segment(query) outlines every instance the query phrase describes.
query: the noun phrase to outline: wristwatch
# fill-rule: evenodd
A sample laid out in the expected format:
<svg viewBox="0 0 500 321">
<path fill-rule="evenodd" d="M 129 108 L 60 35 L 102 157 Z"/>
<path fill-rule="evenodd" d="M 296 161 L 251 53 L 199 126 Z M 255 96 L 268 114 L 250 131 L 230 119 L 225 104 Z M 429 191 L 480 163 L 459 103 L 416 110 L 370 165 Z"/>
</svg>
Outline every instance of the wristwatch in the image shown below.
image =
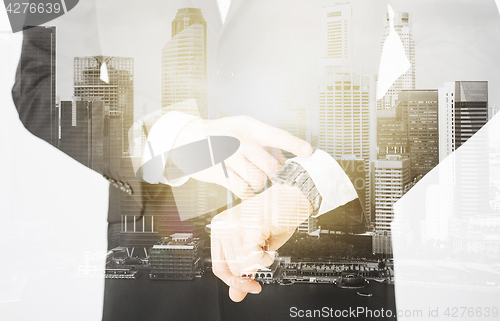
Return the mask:
<svg viewBox="0 0 500 321">
<path fill-rule="evenodd" d="M 292 160 L 287 160 L 283 166 L 278 172 L 272 179 L 273 183 L 278 183 L 285 184 L 293 186 L 297 186 L 304 194 L 307 198 L 311 204 L 313 208 L 312 216 L 317 214 L 321 205 L 322 199 L 321 195 L 316 187 L 314 182 L 307 171 L 298 163 Z"/>
</svg>

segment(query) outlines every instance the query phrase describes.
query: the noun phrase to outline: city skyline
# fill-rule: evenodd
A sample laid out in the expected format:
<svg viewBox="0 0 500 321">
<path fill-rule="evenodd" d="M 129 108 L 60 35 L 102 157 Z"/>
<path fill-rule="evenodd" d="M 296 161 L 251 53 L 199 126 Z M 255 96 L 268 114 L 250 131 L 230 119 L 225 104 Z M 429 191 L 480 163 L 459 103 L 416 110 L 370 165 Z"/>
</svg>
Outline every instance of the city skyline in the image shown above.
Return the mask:
<svg viewBox="0 0 500 321">
<path fill-rule="evenodd" d="M 324 57 L 320 59 L 320 77 L 321 82 L 317 115 L 320 123 L 312 127 L 319 131 L 318 146 L 332 155 L 336 160 L 347 156 L 365 159 L 366 213 L 368 222 L 377 216 L 374 196 L 377 192 L 372 180 L 371 163 L 382 155 L 373 154 L 372 150 L 379 142 L 370 137 L 371 126 L 377 126 L 373 91 L 375 86 L 374 78 L 356 73 L 352 47 L 355 42 L 351 25 L 354 12 L 350 4 L 343 3 L 336 6 L 324 7 L 321 11 L 326 18 L 323 24 Z M 162 49 L 163 60 L 162 67 L 164 89 L 162 97 L 164 108 L 191 98 L 196 98 L 201 104 L 202 115 L 208 115 L 207 96 L 205 90 L 199 90 L 201 84 L 206 83 L 206 30 L 207 26 L 200 9 L 185 8 L 179 10 L 172 22 L 172 37 Z M 404 125 L 407 132 L 407 146 L 399 150 L 395 149 L 388 154 L 400 154 L 412 159 L 412 177 L 423 175 L 436 165 L 437 136 L 437 90 L 407 90 L 402 92 L 398 89 L 415 86 L 415 55 L 412 38 L 411 13 L 397 11 L 396 18 L 402 26 L 398 33 L 410 54 L 411 67 L 389 91 L 391 104 L 401 104 Z M 281 108 L 288 106 L 291 112 L 296 108 L 298 114 L 280 124 L 278 119 L 278 126 L 310 141 L 307 136 L 303 137 L 306 132 L 313 133 L 307 128 L 310 124 L 305 116 L 308 110 L 297 107 L 297 102 L 291 99 L 281 101 L 285 104 Z M 191 69 L 177 73 L 178 69 L 185 62 L 185 58 L 176 57 L 178 50 L 195 50 L 187 56 L 192 58 Z M 423 93 L 432 93 L 433 98 L 409 98 Z M 416 108 L 426 109 L 420 114 L 408 111 Z M 422 142 L 421 137 L 425 131 L 429 142 Z M 186 92 L 188 96 L 179 96 L 186 88 L 191 88 Z M 432 105 L 426 106 L 420 104 L 421 99 Z M 403 92 L 404 96 L 395 101 L 392 100 Z M 77 77 L 75 73 L 75 93 L 77 93 Z M 430 119 L 424 120 L 420 117 L 425 114 Z M 300 228 L 311 232 L 310 226 Z M 433 116 L 427 113 L 430 107 L 433 111 Z M 335 128 L 335 133 L 329 133 Z M 75 71 L 77 65 L 75 57 Z M 200 190 L 201 195 L 206 192 Z M 176 76 L 169 78 L 171 74 Z"/>
<path fill-rule="evenodd" d="M 416 89 L 437 88 L 447 81 L 466 80 L 488 80 L 493 88 L 500 85 L 493 71 L 500 63 L 491 56 L 484 57 L 493 68 L 483 69 L 478 62 L 467 60 L 469 52 L 455 51 L 450 58 L 446 46 L 465 41 L 460 39 L 470 36 L 471 30 L 479 26 L 470 27 L 468 20 L 458 9 L 448 7 L 447 3 L 438 3 L 428 0 L 422 0 L 418 5 L 409 2 L 402 4 L 403 10 L 399 11 L 411 13 L 413 23 L 413 37 L 416 47 L 416 68 L 420 70 L 416 76 Z M 174 13 L 170 18 L 162 18 L 157 28 L 162 31 L 160 37 L 152 33 L 144 34 L 138 29 L 130 29 L 128 41 L 136 41 L 143 44 L 146 40 L 151 46 L 146 48 L 122 45 L 107 49 L 103 46 L 103 54 L 135 57 L 136 105 L 141 106 L 146 103 L 150 112 L 160 106 L 161 83 L 147 81 L 151 79 L 161 79 L 161 72 L 156 66 L 161 63 L 161 50 L 171 37 L 171 22 L 175 17 Z M 384 21 L 387 13 L 387 6 L 363 6 L 357 2 L 352 2 L 354 22 L 353 30 L 353 62 L 360 66 L 364 74 L 377 74 L 380 57 L 380 45 L 383 38 Z M 472 39 L 471 47 L 489 48 L 496 43 L 495 26 L 499 23 L 495 19 L 498 11 L 495 7 L 485 12 L 482 7 L 472 8 L 469 14 L 473 16 L 483 15 L 480 21 L 485 26 L 481 28 L 482 32 Z M 62 100 L 71 100 L 72 77 L 58 69 L 57 74 L 57 91 Z M 307 31 L 316 31 L 310 34 L 312 44 L 318 48 L 313 50 L 319 53 L 321 44 L 321 28 L 319 24 Z M 116 17 L 100 22 L 104 28 L 127 23 L 131 17 Z M 298 105 L 317 106 L 317 93 L 309 91 L 304 95 L 313 99 L 299 98 Z M 491 106 L 500 106 L 500 93 L 489 92 Z M 335 1 L 323 1 L 311 4 L 319 13 L 324 6 L 332 5 Z M 212 56 L 216 44 L 208 33 L 207 49 Z M 69 64 L 72 57 L 57 56 L 57 60 L 60 65 Z M 117 45 L 111 35 L 103 34 L 103 40 Z M 82 56 L 95 54 L 82 47 Z M 207 67 L 208 72 L 214 74 L 214 67 L 210 62 Z M 457 12 L 460 14 L 440 15 L 443 10 L 447 12 Z M 161 14 L 152 8 L 150 11 L 157 15 Z M 460 70 L 453 66 L 464 65 Z M 146 5 L 154 7 L 153 3 Z M 373 30 L 369 34 L 366 30 Z M 65 46 L 59 42 L 58 46 Z"/>
<path fill-rule="evenodd" d="M 162 50 L 169 43 L 179 40 L 173 26 L 180 8 L 199 5 L 206 24 L 206 70 L 208 119 L 217 125 L 225 121 L 214 119 L 245 114 L 271 126 L 281 128 L 319 148 L 320 112 L 342 115 L 342 125 L 354 116 L 347 108 L 333 109 L 338 95 L 344 107 L 363 97 L 363 90 L 353 91 L 354 82 L 373 77 L 376 83 L 387 14 L 386 0 L 351 1 L 352 35 L 348 74 L 332 80 L 331 91 L 325 86 L 323 111 L 319 91 L 323 40 L 322 12 L 339 0 L 299 1 L 234 1 L 225 24 L 218 21 L 217 2 L 112 0 L 84 2 L 54 22 L 55 45 L 49 56 L 50 40 L 43 40 L 43 49 L 21 33 L 0 35 L 6 85 L 20 89 L 20 100 L 6 88 L 3 131 L 8 155 L 4 161 L 8 168 L 4 208 L 9 228 L 4 238 L 6 255 L 14 261 L 7 265 L 2 299 L 7 313 L 19 318 L 46 314 L 65 319 L 66 311 L 82 311 L 87 319 L 106 317 L 126 319 L 138 314 L 197 319 L 203 309 L 207 318 L 233 318 L 233 311 L 266 320 L 266 315 L 288 311 L 290 303 L 301 301 L 307 309 L 325 306 L 379 308 L 423 311 L 425 317 L 428 307 L 439 307 L 440 317 L 448 306 L 493 307 L 500 283 L 500 115 L 492 116 L 500 104 L 499 84 L 500 19 L 493 1 L 453 0 L 390 1 L 396 14 L 408 12 L 415 46 L 415 88 L 395 92 L 399 99 L 393 108 L 370 114 L 368 125 L 371 191 L 362 189 L 366 183 L 365 160 L 352 154 L 336 160 L 353 184 L 361 202 L 371 197 L 371 223 L 376 229 L 362 230 L 341 225 L 361 226 L 359 203 L 349 205 L 299 224 L 292 237 L 275 252 L 279 263 L 246 275 L 263 285 L 261 295 L 248 295 L 242 304 L 231 303 L 226 287 L 213 272 L 208 224 L 215 213 L 206 212 L 190 197 L 172 193 L 172 186 L 142 182 L 132 162 L 141 162 L 153 121 L 147 123 L 147 132 L 133 137 L 141 142 L 129 155 L 123 156 L 123 120 L 121 111 L 110 111 L 103 97 L 74 99 L 74 59 L 80 57 L 120 57 L 133 59 L 133 120 L 139 123 L 142 116 L 162 109 Z M 184 236 L 168 245 L 176 233 L 191 233 L 205 241 L 194 260 L 187 260 L 178 246 L 191 246 Z M 280 223 L 294 225 L 294 214 L 305 209 L 282 196 L 281 202 L 268 201 L 290 215 L 281 217 Z M 58 150 L 37 130 L 47 133 L 49 100 L 61 118 L 49 129 L 58 134 Z M 150 279 L 151 265 L 189 279 L 201 268 L 192 281 L 155 281 Z M 346 290 L 335 287 L 345 273 L 371 282 L 366 289 Z M 467 99 L 457 104 L 450 100 L 473 87 L 479 81 L 482 99 Z M 243 236 L 253 230 L 246 225 L 262 207 L 242 208 L 246 217 L 239 230 Z M 188 298 L 205 302 L 196 309 L 183 309 L 176 301 Z M 114 71 L 105 62 L 96 75 L 102 82 L 110 78 Z M 440 138 L 454 143 L 448 155 L 443 157 Z M 181 215 L 186 208 L 188 212 L 207 213 L 192 220 Z M 458 140 L 456 119 L 468 134 Z M 52 79 L 46 77 L 51 54 L 54 58 Z M 30 56 L 29 50 L 45 49 L 47 56 Z M 388 155 L 398 165 L 381 168 Z M 350 140 L 344 138 L 341 131 L 342 149 L 346 150 Z M 44 70 L 28 68 L 33 62 L 44 66 Z M 241 132 L 252 133 L 251 127 L 238 126 Z M 205 36 L 197 25 L 192 35 Z M 160 251 L 180 250 L 175 257 Z M 273 293 L 284 300 L 266 300 Z M 450 105 L 439 103 L 446 94 Z M 450 126 L 441 128 L 443 115 Z M 227 205 L 228 193 L 223 189 L 223 200 Z M 38 309 L 17 309 L 27 304 Z M 412 153 L 419 166 L 411 165 Z M 156 258 L 150 254 L 156 244 Z M 304 302 L 304 288 L 310 293 Z M 370 100 L 371 86 L 365 90 Z M 32 255 L 23 255 L 26 247 Z M 234 276 L 243 276 L 234 268 Z"/>
<path fill-rule="evenodd" d="M 89 57 L 74 57 L 74 90 L 73 99 L 77 100 L 81 99 L 90 101 L 95 100 L 102 100 L 108 112 L 116 114 L 120 114 L 123 123 L 122 128 L 122 155 L 128 152 L 128 130 L 132 125 L 134 118 L 134 57 L 100 56 L 91 56 Z"/>
</svg>

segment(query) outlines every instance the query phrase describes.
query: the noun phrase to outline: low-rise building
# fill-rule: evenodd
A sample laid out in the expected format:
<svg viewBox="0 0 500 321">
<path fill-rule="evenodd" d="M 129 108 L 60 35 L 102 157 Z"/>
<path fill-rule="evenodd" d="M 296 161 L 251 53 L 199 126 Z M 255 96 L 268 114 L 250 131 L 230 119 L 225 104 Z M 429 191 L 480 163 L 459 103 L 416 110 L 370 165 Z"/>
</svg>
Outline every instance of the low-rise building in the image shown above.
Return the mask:
<svg viewBox="0 0 500 321">
<path fill-rule="evenodd" d="M 151 268 L 150 275 L 151 280 L 152 279 L 190 280 L 201 273 L 203 251 L 203 241 L 198 238 L 194 238 L 192 233 L 175 233 L 158 244 L 154 245 L 151 250 L 150 257 Z"/>
</svg>

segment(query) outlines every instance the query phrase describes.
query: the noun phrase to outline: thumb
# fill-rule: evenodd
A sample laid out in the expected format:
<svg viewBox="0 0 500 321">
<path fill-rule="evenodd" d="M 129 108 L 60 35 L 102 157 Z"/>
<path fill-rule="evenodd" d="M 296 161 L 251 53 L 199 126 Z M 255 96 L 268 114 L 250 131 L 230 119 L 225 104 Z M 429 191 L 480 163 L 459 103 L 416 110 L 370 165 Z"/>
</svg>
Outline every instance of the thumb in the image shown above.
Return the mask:
<svg viewBox="0 0 500 321">
<path fill-rule="evenodd" d="M 230 287 L 229 290 L 229 295 L 230 299 L 234 302 L 240 302 L 246 297 L 247 293 L 240 291 L 239 291 L 232 287 Z"/>
</svg>

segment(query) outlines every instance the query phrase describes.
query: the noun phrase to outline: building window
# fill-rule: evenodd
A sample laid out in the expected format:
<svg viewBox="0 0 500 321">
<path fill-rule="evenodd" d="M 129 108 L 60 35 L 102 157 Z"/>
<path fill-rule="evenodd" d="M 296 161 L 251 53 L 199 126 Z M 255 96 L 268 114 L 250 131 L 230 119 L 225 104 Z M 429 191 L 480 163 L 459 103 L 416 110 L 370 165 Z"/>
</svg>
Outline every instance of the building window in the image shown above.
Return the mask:
<svg viewBox="0 0 500 321">
<path fill-rule="evenodd" d="M 337 17 L 341 16 L 341 11 L 335 11 L 337 12 L 332 12 L 328 13 L 328 18 Z"/>
</svg>

